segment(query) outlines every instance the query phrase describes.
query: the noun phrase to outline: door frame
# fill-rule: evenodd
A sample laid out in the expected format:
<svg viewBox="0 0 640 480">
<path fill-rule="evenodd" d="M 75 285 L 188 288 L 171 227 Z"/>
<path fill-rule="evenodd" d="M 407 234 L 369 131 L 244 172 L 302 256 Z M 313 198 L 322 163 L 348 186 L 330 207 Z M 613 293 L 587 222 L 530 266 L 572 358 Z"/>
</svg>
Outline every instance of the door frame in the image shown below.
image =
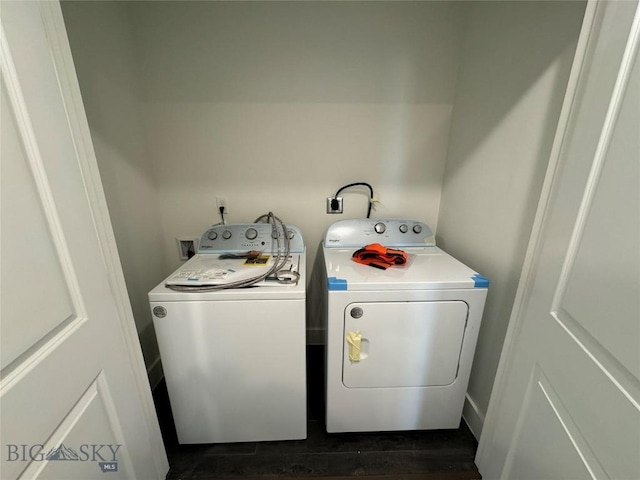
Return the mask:
<svg viewBox="0 0 640 480">
<path fill-rule="evenodd" d="M 135 393 L 139 398 L 144 414 L 144 421 L 147 426 L 157 478 L 165 478 L 169 466 L 159 426 L 148 377 L 132 310 L 128 295 L 112 226 L 82 98 L 60 5 L 57 1 L 38 2 L 51 53 L 51 57 L 57 73 L 60 90 L 66 107 L 69 124 L 75 143 L 80 171 L 83 175 L 88 201 L 93 218 L 100 248 L 100 254 L 105 265 L 110 287 L 117 310 L 118 319 L 125 343 L 131 368 L 137 388 Z"/>
</svg>

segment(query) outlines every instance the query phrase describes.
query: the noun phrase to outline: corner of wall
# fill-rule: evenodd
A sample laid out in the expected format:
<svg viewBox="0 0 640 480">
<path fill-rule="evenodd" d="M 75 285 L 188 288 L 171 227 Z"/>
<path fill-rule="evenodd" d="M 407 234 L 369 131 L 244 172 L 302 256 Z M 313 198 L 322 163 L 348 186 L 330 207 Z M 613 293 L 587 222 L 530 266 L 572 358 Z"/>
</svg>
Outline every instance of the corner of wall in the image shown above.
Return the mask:
<svg viewBox="0 0 640 480">
<path fill-rule="evenodd" d="M 463 416 L 476 437 L 480 436 L 505 335 L 548 158 L 584 10 L 583 2 L 477 2 L 470 8 L 457 82 L 452 123 L 437 227 L 438 243 L 446 251 L 491 278 L 491 284 L 478 340 Z"/>
<path fill-rule="evenodd" d="M 463 417 L 468 426 L 478 442 L 483 428 L 485 418 L 485 414 L 473 400 L 467 392 L 465 399 L 463 410 Z"/>
</svg>

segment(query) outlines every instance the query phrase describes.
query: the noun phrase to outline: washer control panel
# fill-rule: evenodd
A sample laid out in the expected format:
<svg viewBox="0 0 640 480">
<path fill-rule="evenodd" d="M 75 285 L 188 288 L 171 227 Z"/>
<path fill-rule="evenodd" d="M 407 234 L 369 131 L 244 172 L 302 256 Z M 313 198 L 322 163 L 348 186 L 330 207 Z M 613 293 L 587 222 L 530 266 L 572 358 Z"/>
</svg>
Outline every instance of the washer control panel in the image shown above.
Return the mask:
<svg viewBox="0 0 640 480">
<path fill-rule="evenodd" d="M 336 222 L 329 227 L 325 235 L 324 246 L 330 248 L 358 248 L 371 243 L 379 243 L 389 247 L 416 247 L 435 246 L 435 237 L 430 227 L 422 222 L 409 219 L 350 219 Z"/>
<path fill-rule="evenodd" d="M 277 251 L 278 245 L 278 236 L 283 242 L 283 231 L 279 225 L 276 229 L 272 224 L 262 223 L 248 223 L 241 224 L 214 225 L 202 234 L 199 246 L 198 253 L 223 253 L 244 252 L 250 250 L 256 250 L 267 253 Z M 294 226 L 286 225 L 289 240 L 291 253 L 300 253 L 304 251 L 304 242 L 300 229 Z"/>
</svg>

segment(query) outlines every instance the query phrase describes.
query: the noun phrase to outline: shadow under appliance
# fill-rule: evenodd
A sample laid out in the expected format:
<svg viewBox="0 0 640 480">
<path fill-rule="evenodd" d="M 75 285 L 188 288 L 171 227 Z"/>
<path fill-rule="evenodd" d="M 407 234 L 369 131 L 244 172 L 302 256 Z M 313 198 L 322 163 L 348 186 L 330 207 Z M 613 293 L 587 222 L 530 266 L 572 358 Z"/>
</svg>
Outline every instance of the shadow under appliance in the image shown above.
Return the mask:
<svg viewBox="0 0 640 480">
<path fill-rule="evenodd" d="M 425 223 L 404 219 L 356 219 L 337 222 L 329 227 L 323 242 L 326 290 L 324 307 L 326 314 L 326 424 L 328 432 L 380 431 L 459 428 L 460 421 L 489 281 L 437 247 L 431 230 Z M 408 253 L 406 264 L 383 270 L 354 262 L 351 257 L 355 250 L 373 242 Z"/>
</svg>

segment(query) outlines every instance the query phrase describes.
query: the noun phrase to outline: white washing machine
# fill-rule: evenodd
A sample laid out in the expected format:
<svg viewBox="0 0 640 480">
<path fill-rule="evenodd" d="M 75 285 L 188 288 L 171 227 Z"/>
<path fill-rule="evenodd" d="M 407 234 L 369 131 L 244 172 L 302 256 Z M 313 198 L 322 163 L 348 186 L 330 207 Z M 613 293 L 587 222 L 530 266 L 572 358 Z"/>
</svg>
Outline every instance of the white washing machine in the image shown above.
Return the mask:
<svg viewBox="0 0 640 480">
<path fill-rule="evenodd" d="M 431 230 L 425 223 L 404 219 L 357 219 L 337 222 L 329 227 L 322 245 L 326 272 L 326 427 L 328 432 L 352 432 L 459 428 L 460 420 L 489 282 L 486 278 L 466 266 L 437 247 Z M 354 251 L 374 242 L 407 252 L 406 264 L 384 270 L 355 262 L 352 258 Z"/>
<path fill-rule="evenodd" d="M 302 439 L 306 438 L 305 263 L 305 248 L 300 229 L 287 225 L 290 249 L 278 259 L 275 232 L 279 230 L 280 244 L 284 245 L 282 231 L 267 223 L 216 225 L 203 234 L 197 254 L 148 294 L 171 406 L 179 442 L 183 444 Z M 200 289 L 242 284 L 271 270 L 275 262 L 281 262 L 277 272 L 247 288 L 228 288 L 206 291 Z M 248 251 L 260 251 L 261 255 L 247 255 Z"/>
</svg>

